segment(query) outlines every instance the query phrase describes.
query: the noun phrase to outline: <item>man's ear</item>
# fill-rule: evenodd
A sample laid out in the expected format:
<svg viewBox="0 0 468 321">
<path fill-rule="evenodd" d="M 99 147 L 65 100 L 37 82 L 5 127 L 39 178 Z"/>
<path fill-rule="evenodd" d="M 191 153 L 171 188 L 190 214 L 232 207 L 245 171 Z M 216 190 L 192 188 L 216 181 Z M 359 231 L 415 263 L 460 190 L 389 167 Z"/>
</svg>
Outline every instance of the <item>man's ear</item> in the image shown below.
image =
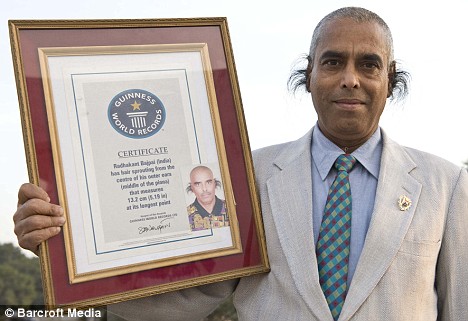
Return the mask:
<svg viewBox="0 0 468 321">
<path fill-rule="evenodd" d="M 391 97 L 393 93 L 393 90 L 396 84 L 396 62 L 394 61 L 393 60 L 390 64 L 388 72 L 388 89 L 387 98 Z"/>
<path fill-rule="evenodd" d="M 310 80 L 311 82 L 310 76 L 312 69 L 312 59 L 309 54 L 308 58 L 307 56 L 308 63 L 306 71 L 306 88 L 307 92 L 310 92 Z"/>
</svg>

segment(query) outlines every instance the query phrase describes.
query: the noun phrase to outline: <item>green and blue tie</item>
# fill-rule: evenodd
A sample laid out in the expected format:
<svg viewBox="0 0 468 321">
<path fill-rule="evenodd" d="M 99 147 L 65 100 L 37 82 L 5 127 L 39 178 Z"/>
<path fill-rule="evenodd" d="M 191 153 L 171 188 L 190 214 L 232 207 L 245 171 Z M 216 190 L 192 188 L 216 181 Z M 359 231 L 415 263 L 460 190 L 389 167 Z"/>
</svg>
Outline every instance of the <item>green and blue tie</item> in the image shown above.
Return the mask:
<svg viewBox="0 0 468 321">
<path fill-rule="evenodd" d="M 318 239 L 316 252 L 319 272 L 319 281 L 334 319 L 338 320 L 340 313 L 346 297 L 350 239 L 351 231 L 351 217 L 352 207 L 351 192 L 349 180 L 349 173 L 357 160 L 353 156 L 346 154 L 338 157 L 334 165 L 338 172 L 336 177 L 330 188 L 328 195 Z"/>
</svg>

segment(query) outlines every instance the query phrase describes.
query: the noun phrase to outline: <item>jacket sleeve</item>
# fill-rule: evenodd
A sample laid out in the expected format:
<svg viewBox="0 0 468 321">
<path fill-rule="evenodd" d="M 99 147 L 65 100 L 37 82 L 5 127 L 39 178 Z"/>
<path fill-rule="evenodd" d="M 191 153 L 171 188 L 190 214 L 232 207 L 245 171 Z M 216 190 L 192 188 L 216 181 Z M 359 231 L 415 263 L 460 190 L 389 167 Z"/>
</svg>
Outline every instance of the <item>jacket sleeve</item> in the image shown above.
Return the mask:
<svg viewBox="0 0 468 321">
<path fill-rule="evenodd" d="M 452 194 L 450 203 L 446 219 L 444 235 L 442 242 L 437 265 L 436 289 L 438 296 L 438 321 L 448 321 L 465 320 L 468 314 L 468 172 L 464 169 L 462 169 Z"/>
<path fill-rule="evenodd" d="M 111 305 L 107 307 L 107 318 L 109 321 L 126 320 L 142 320 L 174 321 L 172 320 L 188 321 L 199 320 L 207 316 L 222 302 L 232 294 L 239 280 L 235 279 L 201 286 L 147 297 L 124 302 Z"/>
</svg>

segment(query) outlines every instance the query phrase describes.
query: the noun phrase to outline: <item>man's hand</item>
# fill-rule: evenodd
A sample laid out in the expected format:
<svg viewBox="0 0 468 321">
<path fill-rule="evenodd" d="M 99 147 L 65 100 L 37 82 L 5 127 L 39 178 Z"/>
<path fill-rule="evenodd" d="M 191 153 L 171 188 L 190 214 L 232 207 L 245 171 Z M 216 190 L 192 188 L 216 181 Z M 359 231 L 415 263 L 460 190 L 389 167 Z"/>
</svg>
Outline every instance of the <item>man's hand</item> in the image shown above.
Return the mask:
<svg viewBox="0 0 468 321">
<path fill-rule="evenodd" d="M 15 226 L 14 231 L 17 236 L 18 242 L 22 248 L 32 251 L 37 255 L 39 251 L 39 244 L 48 239 L 58 234 L 65 221 L 63 209 L 59 206 L 50 203 L 50 199 L 45 191 L 41 187 L 28 183 L 22 185 L 18 194 L 18 205 L 16 213 L 13 216 Z"/>
</svg>

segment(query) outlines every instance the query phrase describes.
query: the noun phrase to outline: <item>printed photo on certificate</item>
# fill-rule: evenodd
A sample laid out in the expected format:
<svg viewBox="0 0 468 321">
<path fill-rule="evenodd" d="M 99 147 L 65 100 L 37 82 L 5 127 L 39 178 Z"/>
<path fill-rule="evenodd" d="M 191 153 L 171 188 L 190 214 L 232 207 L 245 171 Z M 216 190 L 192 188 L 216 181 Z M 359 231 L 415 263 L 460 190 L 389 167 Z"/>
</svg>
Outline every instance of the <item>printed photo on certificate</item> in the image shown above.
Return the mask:
<svg viewBox="0 0 468 321">
<path fill-rule="evenodd" d="M 74 283 L 197 260 L 242 252 L 235 205 L 216 99 L 207 45 L 203 42 L 165 45 L 39 48 L 55 167 L 60 169 L 56 175 L 60 201 L 66 212 L 67 222 L 64 232 L 70 282 Z"/>
</svg>

